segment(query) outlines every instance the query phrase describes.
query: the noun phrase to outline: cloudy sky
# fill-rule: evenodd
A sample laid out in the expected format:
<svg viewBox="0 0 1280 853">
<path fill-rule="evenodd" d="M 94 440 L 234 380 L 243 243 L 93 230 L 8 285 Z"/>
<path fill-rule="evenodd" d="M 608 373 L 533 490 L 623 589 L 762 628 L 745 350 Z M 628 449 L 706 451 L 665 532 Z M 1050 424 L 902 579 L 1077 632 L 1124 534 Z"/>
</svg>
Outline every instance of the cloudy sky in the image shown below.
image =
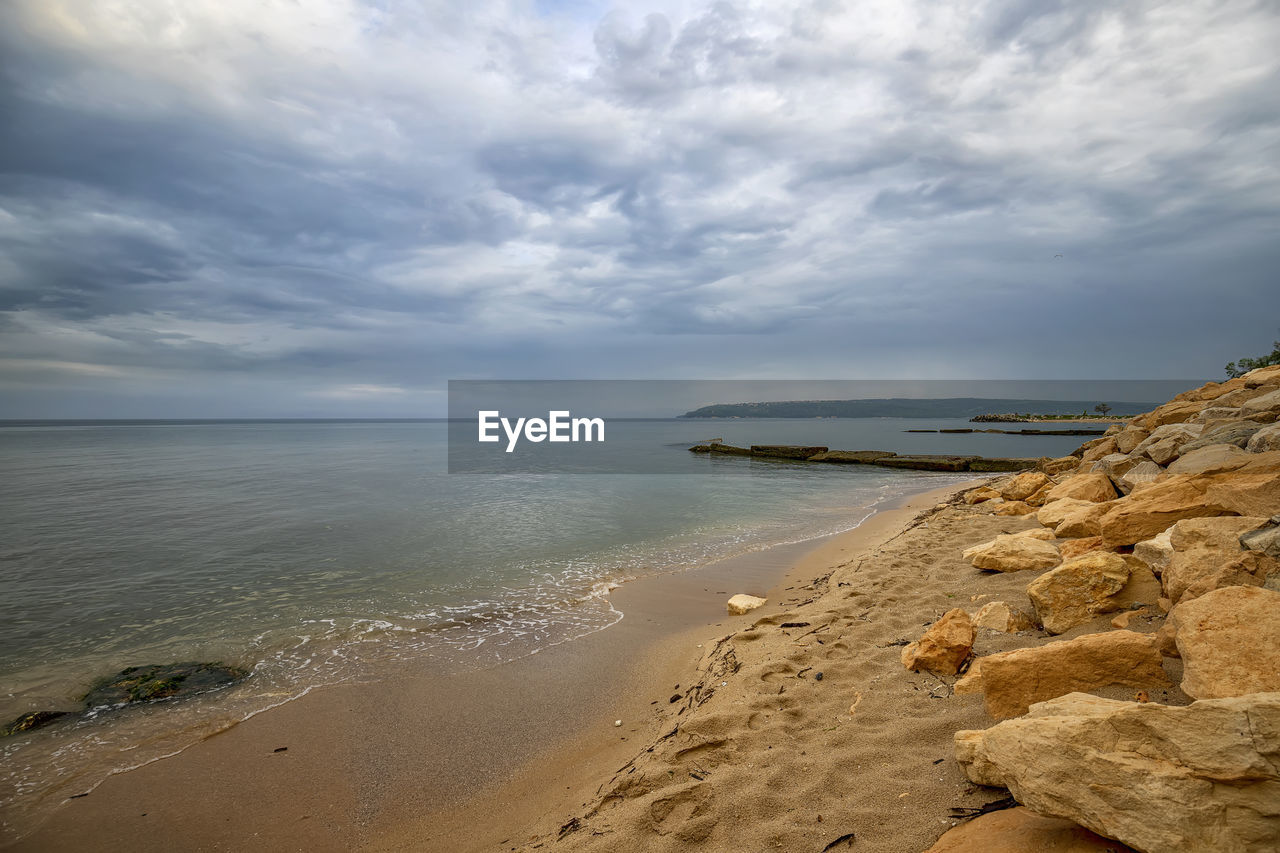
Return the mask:
<svg viewBox="0 0 1280 853">
<path fill-rule="evenodd" d="M 0 417 L 441 415 L 447 378 L 1220 378 L 1225 361 L 1269 350 L 1280 320 L 1280 9 L 1274 2 L 1091 3 L 1078 0 L 730 2 L 283 0 L 7 0 L 0 8 Z"/>
</svg>

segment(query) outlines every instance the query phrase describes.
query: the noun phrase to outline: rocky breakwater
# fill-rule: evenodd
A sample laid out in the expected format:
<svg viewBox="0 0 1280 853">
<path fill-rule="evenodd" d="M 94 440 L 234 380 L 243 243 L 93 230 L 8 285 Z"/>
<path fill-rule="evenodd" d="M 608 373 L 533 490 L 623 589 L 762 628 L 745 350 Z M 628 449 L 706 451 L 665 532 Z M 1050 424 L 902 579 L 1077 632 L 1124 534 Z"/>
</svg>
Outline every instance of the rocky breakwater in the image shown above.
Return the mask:
<svg viewBox="0 0 1280 853">
<path fill-rule="evenodd" d="M 977 570 L 1036 573 L 1025 589 L 1036 620 L 1052 640 L 1028 631 L 1028 647 L 972 658 L 954 687 L 957 694 L 980 694 L 995 726 L 955 732 L 955 759 L 973 784 L 1007 788 L 1016 802 L 1044 818 L 1064 819 L 1140 851 L 1272 851 L 1280 849 L 1280 422 L 1280 367 L 1268 367 L 1229 381 L 1196 388 L 1082 446 L 1073 456 L 1040 464 L 1049 482 L 1019 501 L 1032 510 L 1039 527 L 968 549 L 964 555 Z M 971 491 L 965 500 L 977 508 L 1009 500 L 1026 486 L 1011 478 Z M 1001 823 L 990 822 L 989 850 L 998 845 Z"/>
</svg>

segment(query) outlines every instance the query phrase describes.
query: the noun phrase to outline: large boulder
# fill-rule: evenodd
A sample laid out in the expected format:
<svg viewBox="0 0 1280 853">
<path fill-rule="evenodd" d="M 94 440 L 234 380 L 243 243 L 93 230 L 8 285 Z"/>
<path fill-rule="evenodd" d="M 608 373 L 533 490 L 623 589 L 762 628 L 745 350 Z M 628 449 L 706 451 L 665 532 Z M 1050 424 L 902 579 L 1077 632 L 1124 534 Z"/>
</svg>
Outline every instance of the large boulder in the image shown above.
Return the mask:
<svg viewBox="0 0 1280 853">
<path fill-rule="evenodd" d="M 1013 633 L 1021 631 L 1034 630 L 1037 626 L 1033 618 L 1024 612 L 1007 604 L 1003 601 L 993 601 L 986 604 L 971 618 L 975 627 L 1007 633 Z"/>
<path fill-rule="evenodd" d="M 1115 485 L 1123 474 L 1141 462 L 1149 460 L 1139 459 L 1125 453 L 1112 453 L 1091 464 L 1090 471 L 1105 474 Z"/>
<path fill-rule="evenodd" d="M 1114 437 L 1105 437 L 1082 445 L 1081 450 L 1081 461 L 1086 462 L 1093 462 L 1110 454 L 1118 452 L 1116 441 Z"/>
<path fill-rule="evenodd" d="M 998 487 L 1002 497 L 1010 501 L 1024 501 L 1051 481 L 1049 476 L 1039 471 L 1028 471 L 1015 476 L 1002 486 Z"/>
<path fill-rule="evenodd" d="M 1041 459 L 1037 465 L 1038 470 L 1052 477 L 1075 470 L 1080 463 L 1080 459 L 1074 456 L 1067 456 L 1048 459 L 1050 458 Z"/>
<path fill-rule="evenodd" d="M 1023 715 L 1032 704 L 1076 691 L 1089 691 L 1117 685 L 1139 688 L 1169 687 L 1170 683 L 1162 665 L 1163 658 L 1155 635 L 1123 630 L 1113 630 L 1049 643 L 1043 646 L 1017 649 L 981 657 L 974 660 L 965 679 L 955 685 L 957 693 L 982 691 L 986 709 L 993 718 L 1001 719 Z"/>
<path fill-rule="evenodd" d="M 968 505 L 974 505 L 1001 497 L 1001 493 L 997 490 L 988 486 L 980 486 L 966 492 L 963 497 L 964 503 Z"/>
<path fill-rule="evenodd" d="M 1108 505 L 1110 510 L 1099 519 L 1100 532 L 1107 546 L 1129 545 L 1148 539 L 1185 518 L 1231 515 L 1271 516 L 1280 512 L 1280 453 L 1258 453 L 1245 465 L 1233 471 L 1215 474 L 1180 474 L 1152 484 Z"/>
<path fill-rule="evenodd" d="M 1073 627 L 1089 621 L 1101 614 L 1115 610 L 1120 606 L 1117 599 L 1129 581 L 1131 568 L 1123 557 L 1115 553 L 1098 551 L 1090 553 L 1062 565 L 1036 578 L 1027 588 L 1027 593 L 1045 630 L 1051 634 L 1060 634 Z"/>
<path fill-rule="evenodd" d="M 1043 525 L 1050 528 L 1056 528 L 1064 519 L 1068 515 L 1077 510 L 1090 509 L 1094 506 L 1093 502 L 1074 498 L 1062 498 L 1045 504 L 1036 514 L 1036 519 Z"/>
<path fill-rule="evenodd" d="M 1068 820 L 1039 815 L 1023 806 L 987 813 L 947 831 L 926 853 L 1133 853 L 1132 849 L 1111 839 L 1104 838 Z"/>
<path fill-rule="evenodd" d="M 1205 402 L 1181 401 L 1176 400 L 1165 404 L 1148 413 L 1135 417 L 1130 425 L 1153 431 L 1159 427 L 1165 425 L 1184 422 L 1195 416 L 1201 409 L 1205 408 Z"/>
<path fill-rule="evenodd" d="M 1280 416 L 1280 388 L 1253 398 L 1242 404 L 1240 408 L 1241 415 L 1249 419 L 1269 423 L 1275 422 Z"/>
<path fill-rule="evenodd" d="M 1177 458 L 1182 447 L 1199 437 L 1204 428 L 1202 424 L 1178 423 L 1164 425 L 1153 430 L 1150 435 L 1134 448 L 1132 455 L 1140 457 L 1145 456 L 1160 465 L 1165 465 Z"/>
<path fill-rule="evenodd" d="M 923 670 L 943 674 L 955 674 L 971 652 L 976 634 L 973 624 L 967 612 L 960 608 L 955 608 L 945 614 L 926 631 L 919 641 L 911 643 L 903 649 L 902 662 L 907 669 L 917 671 Z"/>
<path fill-rule="evenodd" d="M 1280 572 L 1280 562 L 1260 552 L 1241 549 L 1239 536 L 1267 522 L 1263 518 L 1244 516 L 1224 516 L 1220 517 L 1188 519 L 1177 522 L 1170 530 L 1171 557 L 1162 574 L 1163 594 L 1174 604 L 1197 597 L 1214 589 L 1231 586 L 1262 586 L 1269 573 Z"/>
<path fill-rule="evenodd" d="M 1250 437 L 1246 445 L 1247 451 L 1253 453 L 1280 451 L 1280 423 L 1276 423 L 1259 430 Z"/>
<path fill-rule="evenodd" d="M 1117 488 L 1122 494 L 1127 495 L 1144 486 L 1157 481 L 1165 474 L 1165 470 L 1152 461 L 1144 460 L 1132 466 L 1128 467 L 1120 477 L 1115 481 Z"/>
<path fill-rule="evenodd" d="M 1216 427 L 1212 424 L 1206 424 L 1200 436 L 1184 445 L 1180 450 L 1183 455 L 1207 446 L 1218 444 L 1233 444 L 1244 449 L 1253 435 L 1267 425 L 1258 420 L 1232 420 Z"/>
<path fill-rule="evenodd" d="M 1123 429 L 1116 434 L 1115 438 L 1117 449 L 1120 454 L 1129 454 L 1143 441 L 1150 435 L 1150 431 L 1140 428 L 1131 426 Z"/>
<path fill-rule="evenodd" d="M 1094 502 L 1104 502 L 1119 497 L 1109 477 L 1104 473 L 1085 473 L 1069 477 L 1051 488 L 1045 495 L 1043 503 L 1065 498 L 1070 498 Z"/>
<path fill-rule="evenodd" d="M 1109 511 L 1110 503 L 1102 503 L 1086 502 L 1086 506 L 1075 508 L 1064 514 L 1054 530 L 1056 536 L 1064 538 L 1074 538 L 1095 536 L 1100 534 L 1099 519 Z"/>
<path fill-rule="evenodd" d="M 993 507 L 993 515 L 1002 516 L 1012 516 L 1012 517 L 1029 515 L 1036 512 L 1036 508 L 1025 502 L 1021 501 L 1011 501 L 1003 500 Z"/>
<path fill-rule="evenodd" d="M 1194 474 L 1217 473 L 1234 470 L 1249 462 L 1249 454 L 1234 444 L 1215 444 L 1202 447 L 1186 453 L 1170 464 L 1167 470 L 1171 474 Z"/>
<path fill-rule="evenodd" d="M 1017 801 L 1041 814 L 1072 820 L 1100 834 L 1148 852 L 1215 851 L 1238 853 L 1271 853 L 1280 848 L 1280 693 L 1258 693 L 1235 698 L 1197 701 L 1186 708 L 1128 702 L 1074 694 L 1033 706 L 1026 718 L 1004 722 L 985 730 L 960 731 L 955 734 L 956 759 L 970 780 L 976 784 L 1007 787 Z"/>
<path fill-rule="evenodd" d="M 1280 365 L 1270 365 L 1254 369 L 1239 379 L 1243 382 L 1244 387 L 1253 388 L 1280 383 Z"/>
<path fill-rule="evenodd" d="M 1164 630 L 1171 632 L 1183 665 L 1182 689 L 1188 695 L 1199 699 L 1229 697 L 1264 691 L 1280 691 L 1280 593 L 1256 587 L 1226 587 L 1179 604 L 1170 613 Z"/>
<path fill-rule="evenodd" d="M 1073 560 L 1095 550 L 1103 550 L 1101 536 L 1091 536 L 1072 539 L 1068 539 L 1058 542 L 1058 548 L 1064 562 Z"/>
<path fill-rule="evenodd" d="M 1061 561 L 1057 548 L 1050 542 L 1030 537 L 1013 534 L 1003 534 L 990 541 L 962 551 L 963 558 L 976 568 L 994 571 L 1006 572 L 1043 569 L 1058 565 Z"/>
</svg>

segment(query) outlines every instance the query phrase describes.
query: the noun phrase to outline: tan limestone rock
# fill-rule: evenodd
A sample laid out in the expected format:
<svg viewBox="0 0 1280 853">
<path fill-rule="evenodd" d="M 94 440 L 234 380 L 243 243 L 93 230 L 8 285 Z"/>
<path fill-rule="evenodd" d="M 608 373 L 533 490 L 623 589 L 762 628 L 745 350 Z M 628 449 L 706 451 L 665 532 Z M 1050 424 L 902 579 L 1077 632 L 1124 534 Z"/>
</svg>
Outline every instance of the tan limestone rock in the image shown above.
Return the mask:
<svg viewBox="0 0 1280 853">
<path fill-rule="evenodd" d="M 1070 512 L 1080 509 L 1086 509 L 1093 506 L 1093 502 L 1072 498 L 1063 498 L 1045 504 L 1036 514 L 1036 519 L 1042 524 L 1050 528 L 1056 528 Z"/>
<path fill-rule="evenodd" d="M 1117 448 L 1119 454 L 1129 454 L 1144 440 L 1150 435 L 1150 431 L 1141 428 L 1129 426 L 1125 428 L 1115 436 Z"/>
<path fill-rule="evenodd" d="M 1086 506 L 1075 508 L 1063 515 L 1062 519 L 1054 529 L 1055 535 L 1064 538 L 1074 538 L 1094 536 L 1100 534 L 1099 519 L 1110 510 L 1110 503 L 1102 503 L 1086 502 Z"/>
<path fill-rule="evenodd" d="M 1239 543 L 1240 535 L 1261 526 L 1267 519 L 1248 516 L 1226 516 L 1180 520 L 1170 530 L 1171 557 L 1162 574 L 1163 593 L 1175 605 L 1215 589 L 1231 586 L 1262 586 L 1268 574 L 1280 571 L 1280 562 L 1260 552 L 1244 550 Z"/>
<path fill-rule="evenodd" d="M 1154 537 L 1135 544 L 1133 553 L 1134 557 L 1144 563 L 1155 575 L 1160 576 L 1169 563 L 1173 553 L 1171 540 L 1172 526 Z"/>
<path fill-rule="evenodd" d="M 1010 501 L 1022 501 L 1033 494 L 1045 485 L 1051 482 L 1049 476 L 1040 471 L 1028 471 L 1015 476 L 1007 483 L 999 489 L 1001 496 Z"/>
<path fill-rule="evenodd" d="M 1072 476 L 1052 487 L 1045 496 L 1044 503 L 1063 498 L 1070 498 L 1094 502 L 1105 502 L 1117 498 L 1118 494 L 1109 477 L 1104 473 L 1088 473 Z"/>
<path fill-rule="evenodd" d="M 1073 560 L 1089 552 L 1102 549 L 1102 541 L 1100 536 L 1092 536 L 1065 540 L 1058 543 L 1059 552 L 1064 562 Z"/>
<path fill-rule="evenodd" d="M 984 605 L 972 618 L 973 624 L 977 627 L 1007 633 L 1012 633 L 1029 630 L 1033 630 L 1037 627 L 1035 621 L 1028 614 L 1001 601 L 992 601 Z"/>
<path fill-rule="evenodd" d="M 736 594 L 729 599 L 727 603 L 727 610 L 730 615 L 742 615 L 760 607 L 767 603 L 767 599 L 746 594 Z"/>
<path fill-rule="evenodd" d="M 1203 402 L 1183 401 L 1171 401 L 1146 414 L 1135 417 L 1130 424 L 1135 426 L 1153 431 L 1159 427 L 1170 424 L 1184 422 L 1195 416 L 1207 404 Z"/>
<path fill-rule="evenodd" d="M 1091 620 L 1098 615 L 1118 609 L 1117 595 L 1123 591 L 1130 578 L 1130 566 L 1122 556 L 1109 552 L 1094 552 L 1062 565 L 1036 578 L 1027 588 L 1027 593 L 1045 630 L 1052 634 L 1058 634 Z"/>
<path fill-rule="evenodd" d="M 1012 535 L 1045 541 L 1054 542 L 1055 538 L 1053 531 L 1044 527 L 1037 527 L 1011 534 Z"/>
<path fill-rule="evenodd" d="M 1198 701 L 1186 707 L 1133 703 L 1075 694 L 1036 705 L 1025 718 L 1003 722 L 985 730 L 960 731 L 955 734 L 956 757 L 969 779 L 977 784 L 1007 787 L 1019 802 L 1037 812 L 1075 821 L 1098 833 L 1151 853 L 1183 851 L 1232 851 L 1236 853 L 1270 853 L 1280 847 L 1280 693 L 1257 693 L 1242 697 Z"/>
<path fill-rule="evenodd" d="M 975 505 L 1002 496 L 999 491 L 988 486 L 980 486 L 965 493 L 963 500 L 968 505 Z"/>
<path fill-rule="evenodd" d="M 1106 437 L 1081 445 L 1085 449 L 1081 455 L 1082 462 L 1094 462 L 1110 454 L 1114 453 L 1118 450 L 1116 441 L 1114 437 Z"/>
<path fill-rule="evenodd" d="M 1126 495 L 1143 486 L 1159 480 L 1165 472 L 1160 466 L 1149 460 L 1144 460 L 1128 468 L 1115 482 L 1119 491 Z"/>
<path fill-rule="evenodd" d="M 924 853 L 1132 853 L 1132 849 L 1111 839 L 1104 838 L 1068 820 L 1041 816 L 1024 807 L 1017 807 L 988 813 L 948 830 Z"/>
<path fill-rule="evenodd" d="M 1147 611 L 1144 607 L 1134 610 L 1126 610 L 1115 616 L 1110 623 L 1113 628 L 1120 629 L 1128 629 L 1130 622 L 1135 618 L 1141 616 L 1146 615 Z"/>
<path fill-rule="evenodd" d="M 1249 462 L 1249 454 L 1234 444 L 1214 444 L 1198 448 L 1183 455 L 1169 465 L 1167 470 L 1171 474 L 1194 474 L 1217 473 L 1234 470 L 1241 467 Z"/>
<path fill-rule="evenodd" d="M 1162 667 L 1162 659 L 1155 636 L 1131 631 L 1108 631 L 1049 643 L 1043 646 L 1017 649 L 977 658 L 971 666 L 969 678 L 978 669 L 976 681 L 981 687 L 987 712 L 996 719 L 1020 716 L 1034 703 L 1077 691 L 1087 691 L 1117 685 L 1139 688 L 1168 687 L 1170 683 Z"/>
<path fill-rule="evenodd" d="M 1074 471 L 1081 461 L 1076 456 L 1067 456 L 1050 459 L 1043 459 L 1037 464 L 1037 469 L 1052 477 L 1071 471 Z"/>
<path fill-rule="evenodd" d="M 1184 666 L 1182 688 L 1187 695 L 1200 699 L 1234 696 L 1265 691 L 1280 691 L 1280 593 L 1256 587 L 1228 587 L 1208 592 L 1174 607 L 1167 619 L 1166 627 L 1171 626 L 1177 650 Z"/>
<path fill-rule="evenodd" d="M 920 640 L 905 647 L 902 654 L 902 663 L 907 669 L 916 671 L 925 670 L 942 674 L 955 674 L 970 653 L 976 635 L 973 624 L 967 612 L 959 607 L 947 612 L 924 633 Z"/>
<path fill-rule="evenodd" d="M 976 568 L 994 571 L 1005 572 L 1043 569 L 1058 565 L 1061 560 L 1056 547 L 1050 542 L 1026 536 L 1003 534 L 990 541 L 962 551 L 963 558 Z"/>
<path fill-rule="evenodd" d="M 996 506 L 992 514 L 999 516 L 1022 516 L 1029 515 L 1036 512 L 1036 508 L 1023 501 L 1003 501 L 1000 505 Z"/>
<path fill-rule="evenodd" d="M 1252 398 L 1240 406 L 1240 414 L 1246 418 L 1267 423 L 1274 423 L 1280 416 L 1280 388 Z"/>
<path fill-rule="evenodd" d="M 1254 453 L 1280 451 L 1280 424 L 1274 424 L 1260 430 L 1250 437 L 1246 445 L 1247 452 Z"/>
</svg>

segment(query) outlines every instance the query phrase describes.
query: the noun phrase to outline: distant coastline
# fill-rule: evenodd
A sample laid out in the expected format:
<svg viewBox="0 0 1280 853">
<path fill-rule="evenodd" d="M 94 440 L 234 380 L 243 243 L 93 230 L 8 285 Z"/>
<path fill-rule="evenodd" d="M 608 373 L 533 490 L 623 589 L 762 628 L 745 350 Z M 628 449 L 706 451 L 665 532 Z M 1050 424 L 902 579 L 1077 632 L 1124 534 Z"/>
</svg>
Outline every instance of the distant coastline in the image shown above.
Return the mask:
<svg viewBox="0 0 1280 853">
<path fill-rule="evenodd" d="M 689 419 L 755 418 L 862 418 L 885 417 L 910 418 L 974 418 L 996 412 L 1036 412 L 1026 418 L 1058 419 L 1053 416 L 1093 419 L 1086 414 L 1099 405 L 1106 405 L 1112 419 L 1120 419 L 1147 411 L 1155 406 L 1151 402 L 978 398 L 896 398 L 726 403 L 704 406 L 687 412 L 679 417 Z"/>
</svg>

